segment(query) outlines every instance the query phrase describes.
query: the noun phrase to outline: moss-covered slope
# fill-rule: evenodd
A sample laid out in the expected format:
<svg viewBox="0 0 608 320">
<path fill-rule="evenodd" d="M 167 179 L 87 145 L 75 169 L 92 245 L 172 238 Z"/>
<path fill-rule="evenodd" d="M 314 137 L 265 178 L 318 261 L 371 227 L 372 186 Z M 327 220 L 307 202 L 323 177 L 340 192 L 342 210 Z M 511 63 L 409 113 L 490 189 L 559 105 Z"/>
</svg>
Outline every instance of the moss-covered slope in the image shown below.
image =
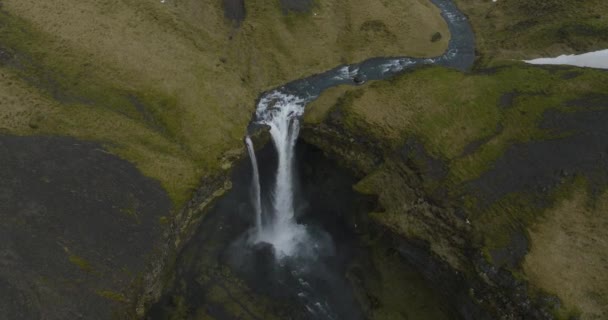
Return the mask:
<svg viewBox="0 0 608 320">
<path fill-rule="evenodd" d="M 378 195 L 385 211 L 372 214 L 378 222 L 406 238 L 426 240 L 434 254 L 454 268 L 477 277 L 490 272 L 469 251 L 481 252 L 496 268 L 510 271 L 514 283 L 530 283 L 530 296 L 543 292 L 555 293 L 564 303 L 558 314 L 581 313 L 584 319 L 599 319 L 607 315 L 604 268 L 608 265 L 601 257 L 608 238 L 598 225 L 608 223 L 603 206 L 608 179 L 606 143 L 608 132 L 604 124 L 608 119 L 608 73 L 591 69 L 533 67 L 520 64 L 506 64 L 497 68 L 479 71 L 469 75 L 440 68 L 426 68 L 402 75 L 388 82 L 378 82 L 363 88 L 336 88 L 329 91 L 309 107 L 305 137 L 367 176 L 356 186 L 359 191 Z M 489 282 L 507 292 L 511 290 L 490 278 Z M 586 272 L 571 271 L 577 265 Z M 563 275 L 561 284 L 556 282 L 558 274 Z"/>
<path fill-rule="evenodd" d="M 579 53 L 608 48 L 608 2 L 601 0 L 572 1 L 568 0 L 510 0 L 506 1 L 474 0 L 456 0 L 457 4 L 469 17 L 477 37 L 478 49 L 485 61 L 489 62 L 496 58 L 503 59 L 514 59 L 533 58 L 545 56 L 556 56 L 568 53 Z"/>
<path fill-rule="evenodd" d="M 160 181 L 177 206 L 182 206 L 202 178 L 225 166 L 241 150 L 241 139 L 258 93 L 273 86 L 334 67 L 339 64 L 381 55 L 397 55 L 434 56 L 445 50 L 449 34 L 437 8 L 425 1 L 407 0 L 393 2 L 371 1 L 325 3 L 314 6 L 310 12 L 285 14 L 278 1 L 246 1 L 246 17 L 239 26 L 226 19 L 220 1 L 56 1 L 51 4 L 38 1 L 9 0 L 2 3 L 0 33 L 0 90 L 3 106 L 0 110 L 0 129 L 15 134 L 66 135 L 102 142 L 113 152 L 134 163 L 147 175 Z M 434 31 L 446 35 L 439 41 L 430 41 Z"/>
<path fill-rule="evenodd" d="M 163 241 L 163 223 L 171 209 L 171 201 L 158 182 L 143 176 L 134 165 L 103 150 L 99 144 L 63 137 L 25 137 L 2 135 L 0 139 L 0 200 L 0 236 L 2 240 L 0 247 L 0 308 L 3 319 L 109 319 L 119 315 L 132 314 L 132 294 L 141 283 L 142 275 Z"/>
</svg>

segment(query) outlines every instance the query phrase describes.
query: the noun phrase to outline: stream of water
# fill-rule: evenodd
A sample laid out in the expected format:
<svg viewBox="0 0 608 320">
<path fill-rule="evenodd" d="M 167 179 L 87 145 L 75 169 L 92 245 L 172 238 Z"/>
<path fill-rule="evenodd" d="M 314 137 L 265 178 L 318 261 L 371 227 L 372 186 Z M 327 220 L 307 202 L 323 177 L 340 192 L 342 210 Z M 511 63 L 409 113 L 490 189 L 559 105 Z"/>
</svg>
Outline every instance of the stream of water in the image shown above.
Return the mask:
<svg viewBox="0 0 608 320">
<path fill-rule="evenodd" d="M 263 223 L 261 199 L 261 190 L 259 174 L 259 170 L 256 157 L 253 142 L 248 135 L 245 140 L 248 152 L 250 156 L 252 171 L 252 177 L 251 196 L 256 218 L 255 223 L 257 234 L 261 233 Z"/>
</svg>

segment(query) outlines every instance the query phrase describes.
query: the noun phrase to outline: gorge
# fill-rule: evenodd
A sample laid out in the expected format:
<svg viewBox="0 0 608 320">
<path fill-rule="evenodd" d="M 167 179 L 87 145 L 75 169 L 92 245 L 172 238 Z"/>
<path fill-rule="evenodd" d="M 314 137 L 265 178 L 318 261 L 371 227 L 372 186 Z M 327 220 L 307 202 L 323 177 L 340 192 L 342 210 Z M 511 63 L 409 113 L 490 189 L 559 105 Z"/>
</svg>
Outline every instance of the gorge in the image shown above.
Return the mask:
<svg viewBox="0 0 608 320">
<path fill-rule="evenodd" d="M 566 66 L 533 65 L 524 62 L 573 63 L 597 68 L 608 45 L 608 1 L 520 0 L 501 1 L 453 0 L 258 0 L 109 0 L 55 0 L 52 5 L 35 0 L 3 0 L 0 9 L 0 290 L 0 319 L 169 319 L 173 320 L 292 319 L 419 319 L 510 320 L 514 319 L 601 320 L 608 317 L 608 236 L 608 73 L 604 70 Z M 534 59 L 564 55 L 553 61 Z"/>
<path fill-rule="evenodd" d="M 252 182 L 243 184 L 251 186 L 254 229 L 241 229 L 241 235 L 219 254 L 238 276 L 245 278 L 245 287 L 222 288 L 229 297 L 219 298 L 200 292 L 193 298 L 187 285 L 165 298 L 152 314 L 159 319 L 176 309 L 175 297 L 186 296 L 185 305 L 193 305 L 213 316 L 230 318 L 243 313 L 249 318 L 261 318 L 338 319 L 382 318 L 389 315 L 422 319 L 551 319 L 559 303 L 551 296 L 529 291 L 525 282 L 514 277 L 510 271 L 487 261 L 475 240 L 467 213 L 444 194 L 448 190 L 429 191 L 427 184 L 444 178 L 446 169 L 415 140 L 408 140 L 399 161 L 386 154 L 387 147 L 373 142 L 373 138 L 363 136 L 345 125 L 340 109 L 342 96 L 333 106 L 325 102 L 313 103 L 325 90 L 342 85 L 360 85 L 368 81 L 388 79 L 418 67 L 437 65 L 467 71 L 472 67 L 475 54 L 473 33 L 466 19 L 450 1 L 433 1 L 441 10 L 451 32 L 448 48 L 442 56 L 431 58 L 373 58 L 358 64 L 342 66 L 320 74 L 292 82 L 262 94 L 248 132 L 263 144 L 269 140 L 259 137 L 269 135 L 275 150 L 276 161 L 263 161 L 276 165 L 276 172 L 258 173 L 255 145 L 249 135 L 245 139 L 251 164 Z M 348 232 L 356 239 L 348 241 L 353 245 L 370 235 L 354 231 L 360 224 L 351 222 L 350 231 L 326 231 L 323 227 L 306 225 L 311 213 L 298 213 L 296 192 L 299 188 L 294 168 L 298 161 L 295 149 L 306 106 L 312 102 L 316 108 L 332 108 L 324 123 L 304 125 L 304 140 L 317 146 L 357 175 L 370 173 L 370 169 L 379 165 L 389 166 L 389 174 L 399 173 L 402 177 L 394 182 L 400 192 L 411 194 L 397 198 L 416 198 L 412 211 L 424 216 L 408 220 L 406 228 L 422 228 L 409 240 L 402 238 L 409 231 L 396 230 L 381 222 L 361 218 L 366 212 L 350 215 L 350 219 L 364 219 L 373 234 L 384 240 L 362 246 L 369 256 L 385 250 L 403 260 L 397 263 L 402 273 L 411 268 L 411 290 L 424 293 L 426 304 L 411 296 L 404 311 L 390 303 L 390 297 L 383 296 L 380 301 L 371 287 L 380 286 L 360 274 L 373 273 L 377 265 L 353 268 L 353 257 L 337 265 L 332 261 L 338 250 L 352 251 L 340 243 L 333 243 L 335 237 Z M 493 259 L 505 259 L 508 266 L 516 266 L 527 249 L 524 236 L 515 232 L 504 252 L 491 253 Z M 284 305 L 273 313 L 268 306 L 258 309 L 254 305 L 267 305 L 255 299 L 243 299 L 243 294 L 268 296 Z M 226 303 L 240 301 L 235 309 L 217 311 L 217 299 Z M 381 200 L 367 207 L 372 210 L 388 210 L 382 206 L 393 205 Z M 366 194 L 365 187 L 359 183 L 357 191 Z M 423 311 L 431 305 L 436 312 Z M 206 278 L 197 282 L 206 284 L 210 280 Z"/>
<path fill-rule="evenodd" d="M 354 283 L 344 277 L 354 257 L 344 260 L 341 254 L 337 254 L 335 245 L 348 252 L 355 249 L 343 246 L 362 241 L 354 239 L 334 244 L 334 237 L 353 232 L 341 227 L 329 234 L 322 226 L 306 225 L 300 222 L 311 218 L 297 213 L 295 204 L 309 201 L 294 193 L 301 189 L 297 184 L 296 171 L 296 146 L 306 106 L 328 88 L 344 84 L 359 85 L 369 81 L 385 79 L 419 66 L 434 64 L 465 70 L 471 68 L 474 58 L 474 37 L 467 20 L 451 1 L 433 0 L 434 4 L 440 9 L 451 33 L 448 49 L 443 55 L 435 58 L 374 58 L 355 65 L 340 66 L 324 73 L 291 82 L 261 95 L 249 130 L 250 134 L 257 135 L 267 127 L 276 155 L 276 173 L 268 175 L 267 170 L 260 170 L 254 144 L 248 135 L 244 139 L 251 164 L 251 175 L 250 190 L 253 226 L 234 241 L 223 253 L 234 271 L 244 276 L 253 291 L 271 296 L 275 294 L 262 288 L 276 286 L 281 293 L 280 300 L 294 300 L 287 315 L 278 316 L 301 319 L 361 319 L 369 317 L 369 310 L 363 313 L 357 305 L 363 303 L 359 297 L 358 302 L 349 288 Z M 408 312 L 431 319 L 450 318 L 442 310 L 454 309 L 454 306 L 440 304 L 437 311 L 419 311 L 424 301 L 404 303 L 408 306 L 419 303 Z M 152 319 L 162 319 L 174 311 L 170 297 L 152 310 Z M 212 298 L 200 292 L 196 302 L 188 300 L 199 308 L 207 305 L 206 312 L 219 317 L 207 304 Z M 241 311 L 253 318 L 265 318 L 270 316 L 257 314 L 248 307 L 241 304 Z M 366 212 L 356 213 L 340 213 L 347 219 L 355 219 Z M 197 233 L 209 233 L 207 222 L 203 221 L 203 228 Z M 209 246 L 208 242 L 195 241 L 193 246 Z M 411 287 L 414 291 L 432 292 L 422 284 L 423 289 Z M 316 217 L 327 222 L 331 217 Z M 333 205 L 349 207 L 344 202 Z M 231 311 L 223 310 L 228 318 Z M 422 277 L 415 275 L 418 283 Z M 371 270 L 361 269 L 364 274 Z M 206 260 L 199 256 L 196 260 Z M 197 282 L 191 279 L 186 282 Z"/>
</svg>

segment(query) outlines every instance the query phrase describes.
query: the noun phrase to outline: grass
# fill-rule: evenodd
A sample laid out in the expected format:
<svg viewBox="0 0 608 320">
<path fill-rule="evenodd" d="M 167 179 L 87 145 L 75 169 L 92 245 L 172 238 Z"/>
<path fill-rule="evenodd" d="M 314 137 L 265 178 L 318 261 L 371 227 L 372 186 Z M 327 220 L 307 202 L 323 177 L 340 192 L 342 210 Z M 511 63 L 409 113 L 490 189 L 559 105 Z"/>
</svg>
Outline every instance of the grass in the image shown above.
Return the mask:
<svg viewBox="0 0 608 320">
<path fill-rule="evenodd" d="M 475 205 L 468 205 L 467 208 L 471 215 L 471 219 L 475 221 L 474 226 L 477 234 L 483 238 L 478 245 L 483 247 L 486 253 L 495 249 L 504 248 L 509 244 L 511 235 L 515 232 L 519 232 L 539 222 L 545 215 L 546 208 L 537 202 L 540 196 L 552 204 L 570 196 L 573 192 L 581 189 L 584 182 L 584 177 L 576 177 L 572 177 L 546 195 L 539 195 L 531 193 L 521 192 L 510 193 L 491 205 L 489 208 L 481 209 Z"/>
<path fill-rule="evenodd" d="M 132 84 L 124 84 L 108 66 L 102 72 L 74 67 L 94 63 L 86 61 L 86 53 L 73 49 L 65 54 L 68 49 L 64 48 L 61 40 L 41 32 L 26 21 L 3 13 L 5 23 L 1 33 L 3 44 L 11 44 L 10 53 L 16 57 L 14 65 L 2 70 L 4 76 L 0 91 L 10 102 L 10 109 L 19 109 L 23 119 L 17 125 L 9 113 L 2 124 L 8 132 L 20 134 L 45 134 L 70 135 L 78 138 L 102 142 L 113 152 L 135 163 L 144 174 L 159 179 L 177 205 L 185 202 L 191 189 L 195 187 L 201 174 L 199 167 L 213 168 L 216 161 L 186 148 L 177 127 L 180 118 L 174 115 L 177 107 L 173 97 L 157 93 L 152 89 L 146 87 L 135 89 Z M 24 42 L 24 37 L 30 41 Z M 43 51 L 39 47 L 48 49 Z"/>
<path fill-rule="evenodd" d="M 121 293 L 116 292 L 107 290 L 100 290 L 96 291 L 96 294 L 102 297 L 116 302 L 123 303 L 127 303 L 129 302 L 127 298 Z"/>
<path fill-rule="evenodd" d="M 457 4 L 468 16 L 476 33 L 478 48 L 482 55 L 484 63 L 505 59 L 520 59 L 544 56 L 555 56 L 566 53 L 578 53 L 608 48 L 608 2 L 601 0 L 574 1 L 562 0 L 521 0 L 499 1 L 456 0 Z"/>
<path fill-rule="evenodd" d="M 531 283 L 558 295 L 566 306 L 558 313 L 567 315 L 568 310 L 577 309 L 580 314 L 580 319 L 603 319 L 608 317 L 608 276 L 606 252 L 608 252 L 608 241 L 605 231 L 608 226 L 608 192 L 604 192 L 599 198 L 593 199 L 589 197 L 585 183 L 579 182 L 568 195 L 564 197 L 551 208 L 545 212 L 543 218 L 530 228 L 531 250 L 526 257 L 523 267 Z"/>
<path fill-rule="evenodd" d="M 364 87 L 342 87 L 330 89 L 309 107 L 305 120 L 309 125 L 317 125 L 331 119 L 356 136 L 371 135 L 380 146 L 385 146 L 385 162 L 355 186 L 359 192 L 377 195 L 384 211 L 373 213 L 372 217 L 392 230 L 407 237 L 428 241 L 432 251 L 458 270 L 462 270 L 462 258 L 454 247 L 460 240 L 458 231 L 469 230 L 471 244 L 486 252 L 509 245 L 513 232 L 524 232 L 530 236 L 532 250 L 521 270 L 516 270 L 537 289 L 556 294 L 567 304 L 555 313 L 562 318 L 581 312 L 582 319 L 601 319 L 606 316 L 606 258 L 605 215 L 608 192 L 595 202 L 587 196 L 584 178 L 573 178 L 545 195 L 520 192 L 509 194 L 488 207 L 479 207 L 477 198 L 464 187 L 489 169 L 511 144 L 563 137 L 569 133 L 549 131 L 538 126 L 544 112 L 553 108 L 563 112 L 576 112 L 565 103 L 581 97 L 598 96 L 608 91 L 608 74 L 597 70 L 574 68 L 545 68 L 517 63 L 503 63 L 498 68 L 467 74 L 435 67 L 423 68 L 400 76 L 386 82 L 376 82 Z M 420 186 L 399 160 L 394 162 L 392 156 L 412 136 L 420 140 L 431 155 L 442 160 L 448 167 L 447 178 L 435 183 L 427 183 L 428 177 L 421 177 Z M 443 201 L 464 208 L 471 225 L 464 226 L 462 221 L 447 214 L 438 216 L 423 203 L 416 202 L 414 187 L 421 187 L 430 195 L 438 186 L 448 191 Z M 548 210 L 537 201 L 539 196 L 556 206 Z M 479 140 L 478 148 L 468 147 Z M 578 74 L 575 79 L 570 76 L 574 71 Z"/>
<path fill-rule="evenodd" d="M 413 267 L 406 265 L 404 260 L 397 252 L 382 245 L 375 245 L 360 268 L 357 264 L 350 267 L 349 276 L 354 287 L 361 286 L 358 298 L 372 305 L 368 309 L 367 318 L 380 320 L 391 319 L 400 319 L 439 320 L 448 319 L 448 312 L 441 307 L 445 307 L 436 292 L 431 289 L 426 281 Z M 358 276 L 354 276 L 354 271 L 358 271 Z"/>
<path fill-rule="evenodd" d="M 382 166 L 355 185 L 355 190 L 363 194 L 378 195 L 379 202 L 384 210 L 380 212 L 371 212 L 371 217 L 377 222 L 385 226 L 392 231 L 409 239 L 419 239 L 429 242 L 431 251 L 449 263 L 454 269 L 464 271 L 463 254 L 459 252 L 455 252 L 451 246 L 453 232 L 443 232 L 450 229 L 458 229 L 459 219 L 446 219 L 437 215 L 427 203 L 421 202 L 415 190 L 407 176 L 412 174 L 403 163 L 388 160 Z M 434 227 L 429 227 L 430 223 Z"/>
<path fill-rule="evenodd" d="M 351 63 L 377 56 L 411 55 L 416 56 L 439 56 L 446 48 L 449 37 L 433 43 L 429 39 L 433 31 L 448 35 L 447 26 L 440 16 L 438 9 L 425 1 L 405 0 L 388 2 L 379 0 L 364 1 L 366 0 L 323 2 L 317 2 L 311 13 L 291 13 L 285 16 L 276 0 L 264 0 L 245 3 L 248 17 L 243 23 L 242 28 L 236 33 L 227 53 L 227 59 L 245 68 L 243 74 L 247 84 L 262 88 L 282 84 L 287 79 L 296 79 L 332 68 L 341 63 Z M 365 27 L 380 20 L 383 24 L 381 33 Z"/>
<path fill-rule="evenodd" d="M 460 198 L 474 220 L 478 220 L 478 234 L 487 248 L 498 248 L 508 243 L 510 231 L 533 222 L 538 210 L 530 206 L 531 200 L 526 194 L 512 194 L 487 210 L 478 207 L 475 196 L 464 193 L 463 186 L 488 170 L 511 144 L 557 137 L 563 134 L 548 131 L 538 127 L 538 123 L 546 110 L 554 108 L 566 111 L 564 103 L 577 97 L 608 91 L 608 73 L 592 70 L 585 70 L 575 79 L 567 80 L 562 77 L 572 69 L 547 69 L 515 63 L 498 68 L 494 73 L 465 74 L 436 67 L 422 69 L 403 75 L 388 82 L 376 82 L 367 87 L 331 89 L 310 106 L 310 113 L 305 120 L 311 123 L 319 123 L 332 112 L 339 110 L 343 117 L 344 124 L 351 132 L 366 133 L 395 150 L 401 147 L 407 138 L 413 136 L 420 140 L 431 155 L 442 160 L 447 164 L 449 171 L 447 178 L 439 183 L 424 181 L 423 187 L 431 189 L 439 187 L 447 188 L 451 199 Z M 389 203 L 400 203 L 380 215 L 390 227 L 410 236 L 424 227 L 410 221 L 401 221 L 405 218 L 400 214 L 406 201 L 399 194 L 393 195 L 383 187 L 386 181 L 396 182 L 391 177 L 394 170 L 390 165 L 380 169 L 388 174 L 375 173 L 381 180 L 368 186 L 367 193 L 377 193 Z M 446 259 L 456 261 L 442 249 L 441 241 L 430 241 L 437 245 L 436 252 Z M 477 149 L 464 151 L 470 144 L 479 141 L 484 141 Z M 504 106 L 505 95 L 516 93 L 509 101 L 510 105 Z"/>
<path fill-rule="evenodd" d="M 489 167 L 503 152 L 508 145 L 518 142 L 554 137 L 555 133 L 540 129 L 536 126 L 544 111 L 553 108 L 563 108 L 561 104 L 582 95 L 606 92 L 608 75 L 602 71 L 587 70 L 573 81 L 563 79 L 563 75 L 572 70 L 566 69 L 555 71 L 511 62 L 498 69 L 492 74 L 481 73 L 468 75 L 459 72 L 436 67 L 424 68 L 412 73 L 408 73 L 387 82 L 377 82 L 363 88 L 332 88 L 309 107 L 311 114 L 304 119 L 310 123 L 319 123 L 333 110 L 340 110 L 344 116 L 344 122 L 351 130 L 367 132 L 380 141 L 387 141 L 395 148 L 400 147 L 408 136 L 415 136 L 423 142 L 431 154 L 449 163 L 451 184 L 458 185 L 476 178 Z M 467 145 L 483 139 L 489 140 L 478 149 L 465 154 Z M 501 106 L 504 96 L 515 93 L 510 106 Z"/>
<path fill-rule="evenodd" d="M 327 3 L 319 4 L 309 13 L 283 15 L 277 0 L 246 2 L 248 15 L 239 30 L 225 20 L 220 2 L 187 0 L 163 4 L 158 1 L 74 1 L 58 0 L 51 5 L 33 0 L 6 0 L 1 6 L 0 49 L 8 59 L 0 65 L 0 130 L 5 133 L 24 135 L 67 135 L 100 142 L 110 151 L 133 163 L 146 175 L 160 181 L 178 209 L 186 202 L 203 177 L 227 167 L 234 155 L 242 151 L 242 138 L 259 92 L 297 78 L 326 70 L 344 62 L 358 61 L 373 56 L 406 54 L 424 56 L 438 55 L 446 48 L 448 36 L 437 42 L 430 42 L 432 32 L 449 33 L 437 9 L 428 3 L 415 0 L 404 0 L 388 3 L 382 0 Z M 373 27 L 361 35 L 361 27 L 379 19 L 385 22 L 384 31 L 392 36 L 379 36 Z"/>
</svg>

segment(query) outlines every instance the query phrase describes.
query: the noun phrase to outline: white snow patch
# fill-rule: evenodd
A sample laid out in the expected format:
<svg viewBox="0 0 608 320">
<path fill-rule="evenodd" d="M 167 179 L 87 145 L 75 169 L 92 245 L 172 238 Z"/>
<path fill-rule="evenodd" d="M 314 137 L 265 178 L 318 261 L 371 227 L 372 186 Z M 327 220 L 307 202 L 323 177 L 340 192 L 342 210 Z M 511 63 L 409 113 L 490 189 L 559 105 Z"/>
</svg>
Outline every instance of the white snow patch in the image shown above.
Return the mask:
<svg viewBox="0 0 608 320">
<path fill-rule="evenodd" d="M 557 57 L 551 58 L 541 58 L 530 60 L 525 60 L 523 61 L 530 64 L 551 65 L 569 65 L 583 67 L 597 68 L 604 69 L 608 69 L 608 49 L 604 50 L 597 51 L 576 55 L 562 55 Z"/>
</svg>

